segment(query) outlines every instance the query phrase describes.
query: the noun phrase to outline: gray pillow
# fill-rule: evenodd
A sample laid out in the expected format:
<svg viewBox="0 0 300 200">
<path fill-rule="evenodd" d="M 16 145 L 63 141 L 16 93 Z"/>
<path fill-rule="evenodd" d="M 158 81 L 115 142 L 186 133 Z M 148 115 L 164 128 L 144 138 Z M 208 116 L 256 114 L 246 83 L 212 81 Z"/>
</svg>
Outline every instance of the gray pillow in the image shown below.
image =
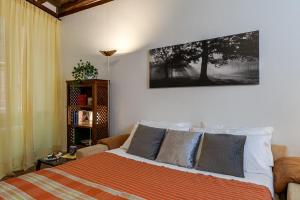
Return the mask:
<svg viewBox="0 0 300 200">
<path fill-rule="evenodd" d="M 201 133 L 191 132 L 168 130 L 165 137 L 162 145 L 158 154 L 156 161 L 180 166 L 190 168 L 194 167 L 195 162 L 195 158 L 201 136 Z"/>
<path fill-rule="evenodd" d="M 156 157 L 160 147 L 166 131 L 166 129 L 163 129 L 145 126 L 143 125 L 139 125 L 133 137 L 128 150 L 127 153 L 146 158 L 152 160 L 154 160 Z"/>
<path fill-rule="evenodd" d="M 241 135 L 219 134 L 213 134 L 205 133 L 204 135 L 200 157 L 195 169 L 211 172 L 229 175 L 239 177 L 244 177 L 243 159 L 244 155 L 244 147 L 246 139 L 246 136 Z"/>
</svg>

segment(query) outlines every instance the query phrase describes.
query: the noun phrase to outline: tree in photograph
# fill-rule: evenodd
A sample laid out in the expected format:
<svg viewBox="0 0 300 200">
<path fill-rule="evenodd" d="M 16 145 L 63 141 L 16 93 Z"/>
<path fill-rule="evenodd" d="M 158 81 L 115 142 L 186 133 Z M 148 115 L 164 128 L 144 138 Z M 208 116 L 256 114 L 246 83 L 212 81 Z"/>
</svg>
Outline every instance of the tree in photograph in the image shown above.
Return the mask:
<svg viewBox="0 0 300 200">
<path fill-rule="evenodd" d="M 163 66 L 164 68 L 165 78 L 168 79 L 169 77 L 169 70 L 167 65 L 166 64 L 166 60 L 169 56 L 170 52 L 168 47 L 162 47 L 164 48 L 159 48 L 150 50 L 150 53 L 153 57 L 154 63 L 152 64 L 159 66 Z"/>
<path fill-rule="evenodd" d="M 171 78 L 172 78 L 172 73 L 170 73 L 173 69 L 186 68 L 189 63 L 194 62 L 198 62 L 201 56 L 201 52 L 200 45 L 201 47 L 201 42 L 191 42 L 193 43 L 188 43 L 180 45 L 177 45 L 166 47 L 154 49 L 151 50 L 150 53 L 153 57 L 155 61 L 155 64 L 164 67 L 165 77 L 167 80 Z"/>
<path fill-rule="evenodd" d="M 258 31 L 254 31 L 256 32 L 251 32 L 235 35 L 219 38 L 209 40 L 205 40 L 201 42 L 201 50 L 202 48 L 201 56 L 202 60 L 201 65 L 201 71 L 199 79 L 202 83 L 207 83 L 211 82 L 207 75 L 207 68 L 209 63 L 214 64 L 216 68 L 221 66 L 227 64 L 229 60 L 233 60 L 238 59 L 244 61 L 252 61 L 258 59 L 259 51 L 257 47 L 259 42 Z"/>
</svg>

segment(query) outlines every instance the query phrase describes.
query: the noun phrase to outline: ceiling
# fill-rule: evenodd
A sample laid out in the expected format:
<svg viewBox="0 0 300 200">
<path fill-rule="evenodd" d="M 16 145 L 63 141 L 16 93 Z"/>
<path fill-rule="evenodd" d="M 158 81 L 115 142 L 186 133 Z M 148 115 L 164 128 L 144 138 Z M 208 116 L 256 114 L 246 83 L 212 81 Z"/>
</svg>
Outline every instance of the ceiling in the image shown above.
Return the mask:
<svg viewBox="0 0 300 200">
<path fill-rule="evenodd" d="M 33 4 L 47 12 L 52 15 L 58 18 L 71 14 L 90 8 L 96 6 L 107 3 L 114 0 L 25 0 Z"/>
</svg>

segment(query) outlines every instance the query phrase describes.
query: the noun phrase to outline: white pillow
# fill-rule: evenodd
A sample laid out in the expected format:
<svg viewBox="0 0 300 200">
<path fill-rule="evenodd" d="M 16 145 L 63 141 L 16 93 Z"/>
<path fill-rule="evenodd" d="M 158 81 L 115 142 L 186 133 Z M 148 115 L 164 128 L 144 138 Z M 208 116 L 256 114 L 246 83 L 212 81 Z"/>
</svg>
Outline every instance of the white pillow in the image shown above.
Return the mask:
<svg viewBox="0 0 300 200">
<path fill-rule="evenodd" d="M 221 133 L 237 135 L 246 135 L 247 137 L 244 149 L 244 172 L 261 173 L 269 173 L 270 169 L 274 165 L 273 158 L 271 147 L 271 140 L 273 131 L 273 127 L 264 127 L 262 128 L 249 128 L 227 129 L 211 129 L 207 128 L 204 132 L 215 134 Z M 192 128 L 192 131 L 201 131 L 198 129 Z"/>
<path fill-rule="evenodd" d="M 245 171 L 250 172 L 258 173 L 263 172 L 267 172 L 271 169 L 269 168 L 274 166 L 273 156 L 271 148 L 271 141 L 272 137 L 273 129 L 272 127 L 267 127 L 263 128 L 256 128 L 234 129 L 228 129 L 226 130 L 228 134 L 242 135 L 246 135 L 247 137 L 245 145 L 244 162 L 244 167 Z"/>
<path fill-rule="evenodd" d="M 120 148 L 125 149 L 123 150 L 128 150 L 129 146 L 139 124 L 151 127 L 167 129 L 177 130 L 184 131 L 188 131 L 192 128 L 192 124 L 190 123 L 186 123 L 184 122 L 180 123 L 162 122 L 158 122 L 142 120 L 142 121 L 136 123 L 133 128 L 128 138 Z"/>
</svg>

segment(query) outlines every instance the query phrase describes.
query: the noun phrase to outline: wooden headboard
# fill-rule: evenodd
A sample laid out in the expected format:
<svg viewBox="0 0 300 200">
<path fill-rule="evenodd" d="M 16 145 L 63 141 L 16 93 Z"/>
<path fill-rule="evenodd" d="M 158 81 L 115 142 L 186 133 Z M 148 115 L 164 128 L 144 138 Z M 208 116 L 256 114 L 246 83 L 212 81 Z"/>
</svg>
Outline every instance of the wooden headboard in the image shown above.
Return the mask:
<svg viewBox="0 0 300 200">
<path fill-rule="evenodd" d="M 272 147 L 272 152 L 274 161 L 282 157 L 286 157 L 288 153 L 287 147 L 283 145 L 272 144 L 271 149 Z"/>
</svg>

